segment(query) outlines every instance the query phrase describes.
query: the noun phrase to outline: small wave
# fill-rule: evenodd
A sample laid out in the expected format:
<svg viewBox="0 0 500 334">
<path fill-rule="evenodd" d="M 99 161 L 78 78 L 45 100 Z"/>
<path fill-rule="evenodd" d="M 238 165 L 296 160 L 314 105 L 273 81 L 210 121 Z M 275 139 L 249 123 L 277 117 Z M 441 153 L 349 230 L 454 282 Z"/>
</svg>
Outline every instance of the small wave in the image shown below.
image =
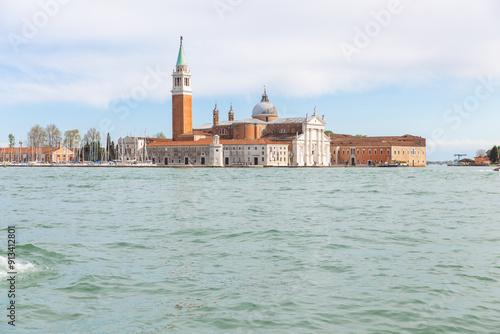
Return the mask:
<svg viewBox="0 0 500 334">
<path fill-rule="evenodd" d="M 16 259 L 15 262 L 15 271 L 18 275 L 19 274 L 31 271 L 35 269 L 35 265 L 29 262 L 25 263 Z M 7 276 L 9 271 L 10 271 L 8 265 L 8 258 L 0 255 L 0 277 Z"/>
</svg>

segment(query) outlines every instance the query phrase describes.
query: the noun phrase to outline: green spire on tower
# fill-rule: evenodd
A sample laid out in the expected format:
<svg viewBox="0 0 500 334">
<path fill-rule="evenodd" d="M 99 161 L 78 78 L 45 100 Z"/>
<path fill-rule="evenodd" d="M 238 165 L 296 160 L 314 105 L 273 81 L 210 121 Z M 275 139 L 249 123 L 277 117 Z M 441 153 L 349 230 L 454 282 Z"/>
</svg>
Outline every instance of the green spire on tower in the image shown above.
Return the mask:
<svg viewBox="0 0 500 334">
<path fill-rule="evenodd" d="M 176 66 L 187 66 L 187 63 L 185 55 L 183 48 L 183 43 L 182 45 L 183 38 L 181 35 L 180 40 L 180 47 Z"/>
</svg>

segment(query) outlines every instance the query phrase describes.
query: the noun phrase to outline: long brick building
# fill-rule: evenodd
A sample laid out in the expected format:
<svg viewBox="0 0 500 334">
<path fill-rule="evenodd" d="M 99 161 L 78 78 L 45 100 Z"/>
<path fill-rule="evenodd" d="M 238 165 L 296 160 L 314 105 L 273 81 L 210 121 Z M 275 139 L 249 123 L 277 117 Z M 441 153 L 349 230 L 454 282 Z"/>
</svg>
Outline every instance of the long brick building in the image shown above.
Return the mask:
<svg viewBox="0 0 500 334">
<path fill-rule="evenodd" d="M 331 161 L 331 165 L 360 166 L 371 166 L 400 165 L 415 167 L 422 167 L 426 166 L 426 141 L 424 138 L 410 135 L 386 137 L 360 137 L 342 134 L 330 134 L 332 156 Z"/>
</svg>

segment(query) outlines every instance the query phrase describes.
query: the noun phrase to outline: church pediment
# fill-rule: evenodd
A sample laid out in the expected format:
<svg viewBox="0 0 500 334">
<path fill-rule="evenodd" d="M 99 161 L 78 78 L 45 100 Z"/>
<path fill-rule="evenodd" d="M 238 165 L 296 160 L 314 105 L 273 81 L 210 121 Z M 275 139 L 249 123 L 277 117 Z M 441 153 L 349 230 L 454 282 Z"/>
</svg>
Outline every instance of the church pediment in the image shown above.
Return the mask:
<svg viewBox="0 0 500 334">
<path fill-rule="evenodd" d="M 325 126 L 326 124 L 326 122 L 318 116 L 312 116 L 308 118 L 307 123 L 309 125 L 320 125 Z"/>
</svg>

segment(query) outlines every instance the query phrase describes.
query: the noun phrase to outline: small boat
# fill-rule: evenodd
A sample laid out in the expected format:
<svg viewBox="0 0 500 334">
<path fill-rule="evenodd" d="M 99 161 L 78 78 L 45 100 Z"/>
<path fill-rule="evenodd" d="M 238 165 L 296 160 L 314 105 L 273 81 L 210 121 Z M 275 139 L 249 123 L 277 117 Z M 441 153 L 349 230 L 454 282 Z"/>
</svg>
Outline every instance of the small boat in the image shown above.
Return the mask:
<svg viewBox="0 0 500 334">
<path fill-rule="evenodd" d="M 391 160 L 390 162 L 386 162 L 384 166 L 387 167 L 408 167 L 408 163 L 407 162 L 403 160 L 404 161 L 396 160 Z"/>
<path fill-rule="evenodd" d="M 500 167 L 498 167 L 493 170 L 495 171 L 500 171 Z"/>
</svg>

